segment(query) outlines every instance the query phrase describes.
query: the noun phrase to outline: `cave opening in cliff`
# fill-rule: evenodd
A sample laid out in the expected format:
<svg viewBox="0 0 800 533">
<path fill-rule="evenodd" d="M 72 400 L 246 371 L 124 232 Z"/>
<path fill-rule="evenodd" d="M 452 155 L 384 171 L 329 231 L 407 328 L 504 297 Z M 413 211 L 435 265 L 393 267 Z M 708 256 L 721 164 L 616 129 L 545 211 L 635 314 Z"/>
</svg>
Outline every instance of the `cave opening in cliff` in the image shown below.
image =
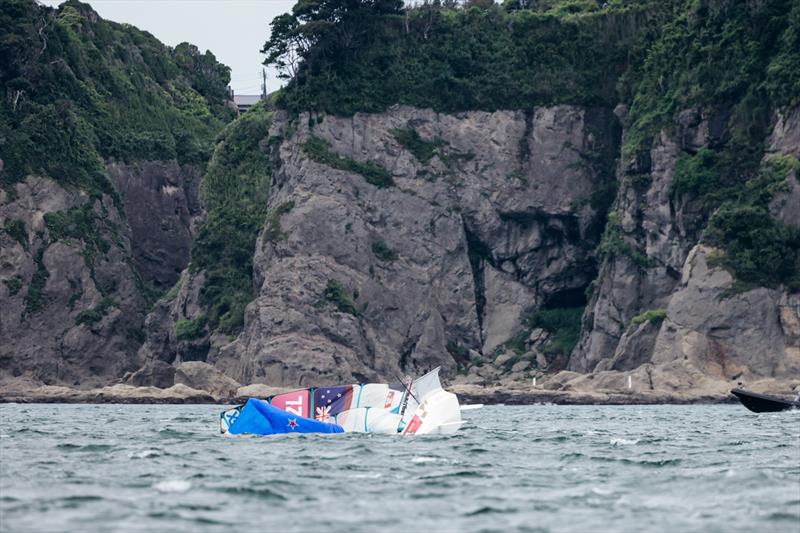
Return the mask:
<svg viewBox="0 0 800 533">
<path fill-rule="evenodd" d="M 572 308 L 584 307 L 588 304 L 586 295 L 588 284 L 580 287 L 561 290 L 550 295 L 545 298 L 542 308 L 547 309 Z"/>
</svg>

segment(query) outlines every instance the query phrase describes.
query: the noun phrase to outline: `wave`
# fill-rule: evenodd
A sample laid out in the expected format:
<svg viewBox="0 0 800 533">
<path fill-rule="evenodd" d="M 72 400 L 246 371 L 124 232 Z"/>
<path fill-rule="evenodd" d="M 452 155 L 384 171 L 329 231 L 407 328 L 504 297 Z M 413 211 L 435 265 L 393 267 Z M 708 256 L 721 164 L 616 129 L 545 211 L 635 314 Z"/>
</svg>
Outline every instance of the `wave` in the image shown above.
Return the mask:
<svg viewBox="0 0 800 533">
<path fill-rule="evenodd" d="M 285 501 L 288 499 L 284 495 L 267 487 L 257 487 L 236 486 L 232 487 L 220 487 L 215 489 L 216 491 L 232 495 L 240 495 L 256 497 L 260 499 L 281 501 Z"/>
<path fill-rule="evenodd" d="M 166 480 L 154 484 L 153 487 L 156 491 L 167 493 L 183 493 L 190 490 L 192 486 L 191 482 L 187 480 Z"/>
</svg>

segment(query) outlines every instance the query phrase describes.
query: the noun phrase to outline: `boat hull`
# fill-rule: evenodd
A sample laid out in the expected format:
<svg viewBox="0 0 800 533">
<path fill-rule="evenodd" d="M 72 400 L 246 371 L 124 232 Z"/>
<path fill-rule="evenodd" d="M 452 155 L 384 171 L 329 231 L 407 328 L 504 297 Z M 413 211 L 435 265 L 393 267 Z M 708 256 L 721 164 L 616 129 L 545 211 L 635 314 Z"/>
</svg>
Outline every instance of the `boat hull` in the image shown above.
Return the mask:
<svg viewBox="0 0 800 533">
<path fill-rule="evenodd" d="M 760 394 L 737 388 L 731 391 L 741 402 L 748 410 L 758 413 L 769 412 L 778 412 L 800 407 L 800 402 L 787 400 L 778 397 Z"/>
</svg>

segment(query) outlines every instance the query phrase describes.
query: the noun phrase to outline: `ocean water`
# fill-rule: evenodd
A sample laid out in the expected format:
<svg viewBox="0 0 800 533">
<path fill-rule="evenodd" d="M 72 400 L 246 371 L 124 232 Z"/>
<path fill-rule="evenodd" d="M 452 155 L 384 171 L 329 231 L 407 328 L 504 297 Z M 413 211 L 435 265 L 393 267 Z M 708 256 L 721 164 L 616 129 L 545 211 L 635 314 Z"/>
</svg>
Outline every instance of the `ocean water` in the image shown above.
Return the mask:
<svg viewBox="0 0 800 533">
<path fill-rule="evenodd" d="M 232 438 L 218 435 L 217 415 L 221 407 L 204 405 L 12 405 L 0 405 L 0 527 L 1 531 L 416 531 L 695 531 L 800 532 L 800 411 L 755 415 L 737 405 L 695 406 L 491 406 L 463 413 L 469 424 L 456 435 L 407 438 L 375 435 L 302 435 Z"/>
</svg>

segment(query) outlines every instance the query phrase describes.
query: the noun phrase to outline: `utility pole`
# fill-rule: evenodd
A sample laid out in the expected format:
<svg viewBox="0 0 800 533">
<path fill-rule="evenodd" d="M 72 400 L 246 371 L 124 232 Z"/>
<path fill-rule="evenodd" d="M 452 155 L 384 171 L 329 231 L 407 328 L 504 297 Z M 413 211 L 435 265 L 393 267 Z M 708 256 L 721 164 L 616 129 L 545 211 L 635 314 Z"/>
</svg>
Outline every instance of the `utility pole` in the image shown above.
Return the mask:
<svg viewBox="0 0 800 533">
<path fill-rule="evenodd" d="M 262 67 L 262 74 L 261 95 L 261 99 L 266 101 L 267 97 L 267 89 L 266 76 L 266 72 L 265 68 Z"/>
</svg>

